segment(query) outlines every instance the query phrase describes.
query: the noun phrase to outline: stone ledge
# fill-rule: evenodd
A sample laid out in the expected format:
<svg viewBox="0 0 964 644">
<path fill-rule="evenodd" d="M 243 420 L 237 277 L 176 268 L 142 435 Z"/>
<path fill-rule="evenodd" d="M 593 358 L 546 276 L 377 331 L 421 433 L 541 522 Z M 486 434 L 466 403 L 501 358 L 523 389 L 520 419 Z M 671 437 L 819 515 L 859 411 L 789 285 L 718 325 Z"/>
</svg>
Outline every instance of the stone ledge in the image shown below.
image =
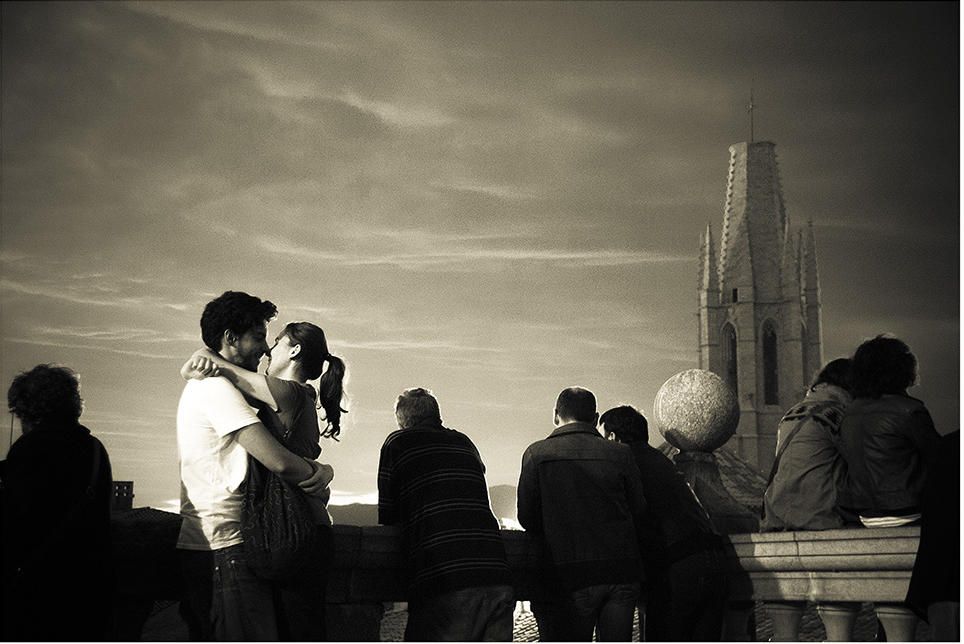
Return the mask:
<svg viewBox="0 0 964 644">
<path fill-rule="evenodd" d="M 728 553 L 732 566 L 732 600 L 753 600 L 902 601 L 907 589 L 919 538 L 919 527 L 862 529 L 803 532 L 735 534 L 729 537 Z M 328 599 L 334 605 L 405 601 L 404 563 L 396 527 L 364 526 L 334 526 L 334 561 L 328 583 Z M 157 599 L 178 599 L 180 592 L 174 548 L 180 516 L 153 511 L 148 515 L 135 513 L 115 519 L 116 560 L 121 596 Z M 503 530 L 502 534 L 518 600 L 538 598 L 543 592 L 540 544 L 524 532 Z"/>
</svg>

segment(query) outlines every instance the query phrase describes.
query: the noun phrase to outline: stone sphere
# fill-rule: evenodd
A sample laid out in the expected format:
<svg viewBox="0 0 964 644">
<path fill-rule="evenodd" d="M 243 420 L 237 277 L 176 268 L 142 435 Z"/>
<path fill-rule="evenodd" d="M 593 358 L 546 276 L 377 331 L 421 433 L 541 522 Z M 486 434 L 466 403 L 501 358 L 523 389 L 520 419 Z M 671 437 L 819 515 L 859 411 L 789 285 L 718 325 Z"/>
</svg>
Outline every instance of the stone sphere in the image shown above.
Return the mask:
<svg viewBox="0 0 964 644">
<path fill-rule="evenodd" d="M 658 430 L 665 440 L 683 452 L 689 451 L 710 452 L 723 445 L 734 433 L 739 422 L 740 412 L 737 399 L 733 391 L 718 375 L 705 370 L 691 369 L 679 373 L 671 377 L 661 386 L 654 401 L 653 418 Z"/>
</svg>

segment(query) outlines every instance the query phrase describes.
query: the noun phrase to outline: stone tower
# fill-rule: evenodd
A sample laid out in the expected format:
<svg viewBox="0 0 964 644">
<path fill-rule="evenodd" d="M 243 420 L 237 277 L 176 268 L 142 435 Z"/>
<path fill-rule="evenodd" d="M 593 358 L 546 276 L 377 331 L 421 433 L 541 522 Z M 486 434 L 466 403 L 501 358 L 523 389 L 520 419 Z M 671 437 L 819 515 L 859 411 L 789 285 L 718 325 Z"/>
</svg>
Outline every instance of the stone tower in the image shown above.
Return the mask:
<svg viewBox="0 0 964 644">
<path fill-rule="evenodd" d="M 812 226 L 792 231 L 785 210 L 774 143 L 770 142 L 743 142 L 731 146 L 724 216 L 718 258 L 710 225 L 701 236 L 699 275 L 699 367 L 720 375 L 736 392 L 740 409 L 740 425 L 726 446 L 766 474 L 774 457 L 777 424 L 786 410 L 802 398 L 813 376 L 822 364 L 822 339 L 819 283 Z"/>
</svg>

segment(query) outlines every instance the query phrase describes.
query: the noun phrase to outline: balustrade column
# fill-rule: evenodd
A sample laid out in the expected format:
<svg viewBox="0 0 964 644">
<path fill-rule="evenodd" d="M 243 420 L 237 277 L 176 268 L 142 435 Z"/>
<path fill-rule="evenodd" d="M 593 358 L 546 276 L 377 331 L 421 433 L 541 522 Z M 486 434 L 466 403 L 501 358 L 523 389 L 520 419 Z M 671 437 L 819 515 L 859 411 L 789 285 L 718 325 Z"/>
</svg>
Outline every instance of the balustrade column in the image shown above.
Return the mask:
<svg viewBox="0 0 964 644">
<path fill-rule="evenodd" d="M 859 603 L 820 603 L 817 607 L 818 613 L 824 625 L 826 633 L 826 641 L 839 642 L 852 641 L 852 635 L 859 608 Z"/>
</svg>

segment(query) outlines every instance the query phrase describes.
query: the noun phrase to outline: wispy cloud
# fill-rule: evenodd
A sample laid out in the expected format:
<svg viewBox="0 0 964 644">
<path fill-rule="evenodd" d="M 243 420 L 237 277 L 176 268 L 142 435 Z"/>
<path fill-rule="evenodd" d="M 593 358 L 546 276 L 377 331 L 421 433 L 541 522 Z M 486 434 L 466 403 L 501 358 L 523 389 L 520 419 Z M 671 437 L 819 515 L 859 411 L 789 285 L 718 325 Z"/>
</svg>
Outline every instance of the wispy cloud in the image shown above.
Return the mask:
<svg viewBox="0 0 964 644">
<path fill-rule="evenodd" d="M 693 256 L 652 251 L 626 251 L 610 249 L 592 250 L 542 249 L 522 248 L 465 248 L 448 251 L 429 251 L 417 253 L 351 254 L 330 251 L 322 251 L 297 245 L 276 237 L 258 237 L 255 243 L 266 251 L 295 257 L 314 262 L 336 262 L 344 265 L 365 266 L 389 265 L 409 269 L 451 268 L 455 266 L 473 263 L 489 263 L 518 262 L 551 263 L 570 268 L 620 266 L 677 262 L 693 262 Z"/>
<path fill-rule="evenodd" d="M 510 185 L 487 184 L 468 180 L 458 180 L 447 182 L 436 181 L 429 184 L 433 187 L 445 190 L 480 194 L 508 201 L 523 201 L 537 198 L 541 195 L 536 190 Z"/>
<path fill-rule="evenodd" d="M 414 341 L 402 340 L 384 340 L 362 341 L 340 340 L 338 344 L 344 348 L 365 350 L 382 351 L 459 351 L 493 353 L 500 353 L 499 348 L 470 346 L 453 342 L 433 340 Z"/>
<path fill-rule="evenodd" d="M 183 354 L 173 353 L 165 354 L 106 346 L 101 346 L 61 341 L 30 338 L 10 337 L 12 338 L 4 338 L 4 341 L 16 344 L 32 345 L 94 351 L 99 353 L 104 352 L 150 359 L 169 360 L 183 359 Z"/>
<path fill-rule="evenodd" d="M 297 25 L 304 28 L 305 34 L 300 34 L 267 18 L 278 13 L 272 8 L 268 9 L 269 13 L 262 19 L 252 16 L 247 19 L 243 17 L 246 12 L 223 12 L 204 2 L 128 2 L 124 5 L 131 11 L 163 18 L 202 31 L 253 39 L 264 42 L 287 45 L 295 45 L 331 51 L 339 49 L 339 45 L 333 41 L 317 37 L 318 29 L 311 29 L 312 25 Z M 281 13 L 289 12 L 298 7 L 289 3 Z M 257 4 L 247 5 L 257 10 Z"/>
<path fill-rule="evenodd" d="M 148 342 L 152 343 L 165 342 L 192 342 L 197 341 L 197 334 L 179 333 L 173 335 L 153 329 L 141 328 L 112 327 L 108 328 L 94 327 L 73 327 L 65 326 L 61 327 L 41 326 L 35 329 L 36 333 L 47 336 L 109 342 Z"/>
<path fill-rule="evenodd" d="M 189 310 L 194 305 L 190 303 L 176 302 L 151 295 L 123 295 L 118 293 L 107 296 L 111 289 L 104 284 L 94 285 L 47 284 L 40 282 L 22 282 L 3 278 L 0 282 L 0 292 L 12 292 L 26 295 L 43 297 L 78 304 L 100 306 L 143 309 L 148 308 L 167 308 L 181 312 Z"/>
<path fill-rule="evenodd" d="M 449 125 L 454 122 L 453 118 L 435 107 L 408 105 L 365 98 L 352 91 L 346 91 L 331 97 L 336 100 L 367 113 L 371 114 L 390 125 L 403 127 L 422 128 L 436 128 Z"/>
</svg>

